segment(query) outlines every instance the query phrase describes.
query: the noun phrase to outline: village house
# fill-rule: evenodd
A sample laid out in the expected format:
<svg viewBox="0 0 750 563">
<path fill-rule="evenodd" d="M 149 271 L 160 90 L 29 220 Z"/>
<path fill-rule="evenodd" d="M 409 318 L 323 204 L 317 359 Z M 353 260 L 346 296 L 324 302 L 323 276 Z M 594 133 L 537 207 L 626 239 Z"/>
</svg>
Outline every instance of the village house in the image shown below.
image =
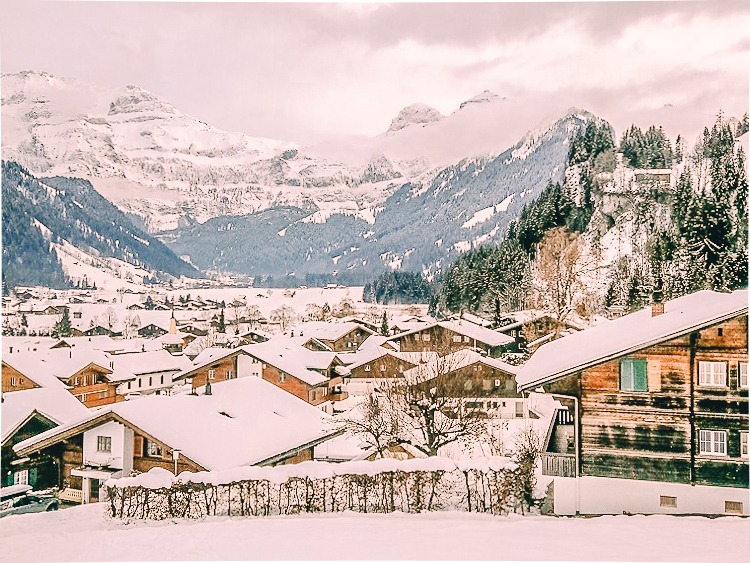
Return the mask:
<svg viewBox="0 0 750 563">
<path fill-rule="evenodd" d="M 56 487 L 58 482 L 59 464 L 55 459 L 42 457 L 32 460 L 16 456 L 12 449 L 15 444 L 50 429 L 88 415 L 90 411 L 61 385 L 54 388 L 38 387 L 25 390 L 2 394 L 1 422 L 2 426 L 2 441 L 0 465 L 2 472 L 0 486 L 29 485 L 35 489 Z"/>
<path fill-rule="evenodd" d="M 554 477 L 554 509 L 557 514 L 654 513 L 750 514 L 748 480 L 748 352 L 747 327 L 748 294 L 746 290 L 729 294 L 703 291 L 662 303 L 657 293 L 651 307 L 543 345 L 522 368 L 517 379 L 522 392 L 541 390 L 553 394 L 563 405 L 544 443 L 543 472 Z"/>
<path fill-rule="evenodd" d="M 33 459 L 39 455 L 57 459 L 60 464 L 58 487 L 62 489 L 61 497 L 86 503 L 99 501 L 103 493 L 101 487 L 107 479 L 121 477 L 159 467 L 175 472 L 217 470 L 242 466 L 287 464 L 313 459 L 314 447 L 340 434 L 327 423 L 328 415 L 258 378 L 245 378 L 210 387 L 212 392 L 198 395 L 151 396 L 110 406 L 17 443 L 13 448 L 16 456 Z"/>
<path fill-rule="evenodd" d="M 154 395 L 170 394 L 173 386 L 173 377 L 193 365 L 186 356 L 174 355 L 164 349 L 155 351 L 123 353 L 110 356 L 112 369 L 118 374 L 122 373 L 127 379 L 117 387 L 117 393 L 127 396 L 156 394 Z"/>
<path fill-rule="evenodd" d="M 231 379 L 247 377 L 259 377 L 279 387 L 305 401 L 328 411 L 332 410 L 331 402 L 348 398 L 344 385 L 344 377 L 350 373 L 334 351 L 313 351 L 302 346 L 310 339 L 303 337 L 290 338 L 279 336 L 269 341 L 233 349 L 221 348 L 206 348 L 194 359 L 192 367 L 176 375 L 174 381 L 187 381 L 195 391 L 209 382 L 213 385 Z"/>
<path fill-rule="evenodd" d="M 96 407 L 124 400 L 123 396 L 117 393 L 117 386 L 130 376 L 125 373 L 122 379 L 113 373 L 107 356 L 100 352 L 74 352 L 70 349 L 60 348 L 43 352 L 18 352 L 6 354 L 2 362 L 2 391 L 6 393 L 39 387 L 57 387 L 61 384 L 87 407 Z"/>
<path fill-rule="evenodd" d="M 493 416 L 506 419 L 515 418 L 528 418 L 529 411 L 522 394 L 518 392 L 516 378 L 519 368 L 496 359 L 484 356 L 474 351 L 466 349 L 442 356 L 437 356 L 404 372 L 404 377 L 410 381 L 428 384 L 432 380 L 439 377 L 449 378 L 457 383 L 453 389 L 467 409 L 479 410 Z"/>
<path fill-rule="evenodd" d="M 473 349 L 481 351 L 495 358 L 510 345 L 514 344 L 514 339 L 502 333 L 477 325 L 466 320 L 461 319 L 436 322 L 390 337 L 388 341 L 395 344 L 400 352 L 436 352 L 443 355 L 464 349 Z"/>
<path fill-rule="evenodd" d="M 537 310 L 525 310 L 505 314 L 499 320 L 499 325 L 496 330 L 513 338 L 518 348 L 534 350 L 539 346 L 558 337 L 566 335 L 584 328 L 581 324 L 568 320 L 560 322 L 553 316 L 543 311 Z"/>
<path fill-rule="evenodd" d="M 338 323 L 328 322 L 307 322 L 296 326 L 293 330 L 292 335 L 304 336 L 310 338 L 314 338 L 326 345 L 331 351 L 338 352 L 353 352 L 357 351 L 364 341 L 376 332 L 356 322 L 342 322 Z"/>
</svg>

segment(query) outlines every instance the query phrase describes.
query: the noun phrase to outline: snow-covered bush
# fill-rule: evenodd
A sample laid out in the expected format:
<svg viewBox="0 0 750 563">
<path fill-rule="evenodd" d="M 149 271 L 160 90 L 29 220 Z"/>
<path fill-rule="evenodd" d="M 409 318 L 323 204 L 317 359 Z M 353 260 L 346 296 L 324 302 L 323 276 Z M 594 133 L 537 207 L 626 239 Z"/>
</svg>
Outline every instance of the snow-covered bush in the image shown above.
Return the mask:
<svg viewBox="0 0 750 563">
<path fill-rule="evenodd" d="M 156 468 L 135 477 L 106 481 L 110 517 L 125 519 L 139 519 L 202 518 L 208 516 L 252 516 L 289 515 L 301 513 L 353 511 L 363 513 L 418 512 L 448 510 L 458 510 L 489 513 L 497 515 L 527 510 L 524 498 L 524 475 L 518 465 L 506 458 L 485 458 L 456 461 L 446 458 L 433 457 L 425 459 L 399 460 L 388 459 L 346 463 L 306 462 L 295 465 L 272 467 L 246 467 L 216 472 L 182 473 L 175 477 L 164 469 Z"/>
</svg>

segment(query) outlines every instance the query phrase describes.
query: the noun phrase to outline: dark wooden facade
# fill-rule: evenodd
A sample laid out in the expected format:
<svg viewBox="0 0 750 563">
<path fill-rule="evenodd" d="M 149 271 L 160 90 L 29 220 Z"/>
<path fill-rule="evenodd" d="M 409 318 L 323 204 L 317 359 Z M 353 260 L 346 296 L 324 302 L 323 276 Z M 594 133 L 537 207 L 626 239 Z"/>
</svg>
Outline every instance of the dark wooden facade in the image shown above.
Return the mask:
<svg viewBox="0 0 750 563">
<path fill-rule="evenodd" d="M 704 485 L 748 487 L 748 456 L 741 452 L 741 443 L 747 440 L 748 422 L 748 387 L 740 384 L 740 370 L 745 371 L 748 362 L 747 315 L 743 314 L 730 320 L 660 343 L 623 357 L 610 360 L 544 386 L 547 391 L 578 397 L 578 438 L 580 471 L 583 476 L 614 477 Z M 621 390 L 624 362 L 639 361 L 645 368 L 644 380 L 637 390 Z M 724 384 L 709 384 L 701 380 L 701 361 L 721 364 L 726 375 Z M 701 430 L 719 433 L 722 438 L 719 452 L 707 452 L 701 442 Z M 574 410 L 575 402 L 562 399 L 563 403 Z"/>
<path fill-rule="evenodd" d="M 432 325 L 417 331 L 398 334 L 390 339 L 399 343 L 399 352 L 435 352 L 442 356 L 464 349 L 475 349 L 482 350 L 492 357 L 497 357 L 504 348 L 500 346 L 492 346 L 468 336 L 438 325 Z"/>
</svg>

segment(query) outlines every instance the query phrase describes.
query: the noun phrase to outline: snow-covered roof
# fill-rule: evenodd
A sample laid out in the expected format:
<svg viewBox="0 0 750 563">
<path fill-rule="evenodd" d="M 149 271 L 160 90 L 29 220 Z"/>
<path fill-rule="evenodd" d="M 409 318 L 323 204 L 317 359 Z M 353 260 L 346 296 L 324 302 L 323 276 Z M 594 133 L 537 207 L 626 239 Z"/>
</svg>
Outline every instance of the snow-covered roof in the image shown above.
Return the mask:
<svg viewBox="0 0 750 563">
<path fill-rule="evenodd" d="M 334 341 L 339 339 L 348 333 L 356 329 L 359 329 L 371 334 L 375 334 L 372 330 L 361 324 L 353 322 L 321 322 L 316 321 L 302 323 L 296 326 L 292 331 L 296 334 L 326 340 Z"/>
<path fill-rule="evenodd" d="M 743 313 L 748 314 L 748 290 L 741 290 L 731 293 L 721 293 L 710 291 L 702 291 L 675 299 L 664 304 L 664 314 L 652 316 L 651 307 L 551 342 L 541 346 L 523 366 L 517 378 L 520 387 L 526 389 L 570 374 L 595 365 L 680 336 L 707 326 L 730 319 Z"/>
<path fill-rule="evenodd" d="M 248 354 L 285 372 L 309 385 L 314 386 L 326 382 L 328 378 L 313 369 L 326 369 L 337 355 L 331 352 L 313 352 L 301 346 L 293 346 L 281 338 L 276 338 L 266 342 L 244 346 L 240 348 Z"/>
<path fill-rule="evenodd" d="M 5 354 L 2 361 L 6 364 L 19 372 L 41 387 L 55 389 L 66 389 L 66 386 L 50 371 L 49 366 L 38 357 L 32 353 L 25 353 L 23 354 L 14 352 L 13 354 Z"/>
<path fill-rule="evenodd" d="M 415 367 L 405 371 L 403 376 L 409 379 L 424 380 L 432 378 L 442 374 L 446 374 L 479 362 L 493 368 L 515 375 L 519 372 L 518 366 L 514 366 L 501 361 L 497 359 L 488 357 L 471 350 L 466 349 L 454 352 L 441 357 L 436 357 L 425 363 L 420 364 Z"/>
<path fill-rule="evenodd" d="M 115 374 L 124 371 L 136 376 L 143 374 L 171 371 L 177 372 L 192 368 L 193 365 L 187 357 L 180 355 L 171 355 L 167 350 L 161 350 L 111 355 L 110 359 L 113 363 L 113 369 Z"/>
<path fill-rule="evenodd" d="M 17 430 L 19 426 L 35 411 L 58 424 L 67 423 L 89 415 L 90 411 L 76 398 L 68 391 L 62 387 L 54 388 L 48 388 L 42 387 L 12 392 L 3 394 L 3 399 L 1 412 L 2 438 L 3 442 Z"/>
<path fill-rule="evenodd" d="M 459 320 L 449 320 L 447 321 L 442 321 L 438 323 L 441 327 L 446 328 L 460 334 L 467 336 L 472 339 L 490 346 L 498 346 L 508 344 L 515 341 L 508 336 L 498 332 L 478 325 L 471 322 L 467 322 Z"/>
<path fill-rule="evenodd" d="M 247 377 L 218 383 L 212 386 L 212 395 L 200 395 L 148 396 L 135 401 L 128 401 L 111 405 L 75 422 L 58 427 L 28 439 L 14 446 L 15 452 L 34 451 L 33 447 L 41 448 L 54 442 L 55 438 L 79 429 L 83 430 L 112 419 L 112 412 L 130 424 L 170 447 L 181 451 L 183 455 L 209 470 L 213 470 L 259 464 L 289 451 L 333 437 L 337 432 L 329 422 L 330 416 L 287 392 L 259 378 Z"/>
<path fill-rule="evenodd" d="M 399 340 L 404 337 L 433 327 L 438 326 L 454 332 L 468 337 L 474 341 L 490 346 L 499 346 L 513 343 L 514 339 L 504 334 L 478 325 L 468 321 L 460 320 L 446 320 L 418 326 L 418 327 L 408 331 L 402 332 L 390 337 L 389 340 Z"/>
</svg>

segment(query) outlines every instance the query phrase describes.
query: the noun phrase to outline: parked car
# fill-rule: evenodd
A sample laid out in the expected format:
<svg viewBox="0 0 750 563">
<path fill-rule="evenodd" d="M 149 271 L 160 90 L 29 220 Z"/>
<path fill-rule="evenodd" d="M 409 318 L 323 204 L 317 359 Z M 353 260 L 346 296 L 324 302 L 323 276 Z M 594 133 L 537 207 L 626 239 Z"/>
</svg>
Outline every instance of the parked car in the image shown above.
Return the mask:
<svg viewBox="0 0 750 563">
<path fill-rule="evenodd" d="M 15 485 L 7 487 L 0 488 L 0 518 L 12 514 L 17 514 L 58 510 L 60 502 L 53 493 L 41 491 L 32 491 L 32 487 L 28 485 Z"/>
</svg>

